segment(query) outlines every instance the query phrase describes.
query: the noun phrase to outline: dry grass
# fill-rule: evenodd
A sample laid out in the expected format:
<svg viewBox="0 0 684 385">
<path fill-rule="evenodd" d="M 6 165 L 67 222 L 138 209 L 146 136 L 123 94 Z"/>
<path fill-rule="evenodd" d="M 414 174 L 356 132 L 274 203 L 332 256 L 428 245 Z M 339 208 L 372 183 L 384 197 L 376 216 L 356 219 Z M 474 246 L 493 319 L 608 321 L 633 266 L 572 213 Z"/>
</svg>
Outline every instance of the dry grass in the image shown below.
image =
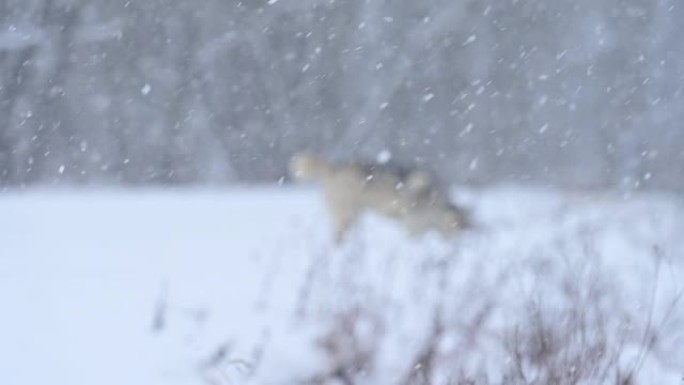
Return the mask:
<svg viewBox="0 0 684 385">
<path fill-rule="evenodd" d="M 323 330 L 311 344 L 321 360 L 298 380 L 284 379 L 282 383 L 310 385 L 585 385 L 640 385 L 640 373 L 648 361 L 658 360 L 665 350 L 662 346 L 664 328 L 682 296 L 681 292 L 673 297 L 668 311 L 654 311 L 664 256 L 658 248 L 653 248 L 654 272 L 643 282 L 653 282 L 649 292 L 641 293 L 646 300 L 638 312 L 624 297 L 623 287 L 600 262 L 602 258 L 591 244 L 578 245 L 565 255 L 562 246 L 556 259 L 542 254 L 519 258 L 509 265 L 490 266 L 491 261 L 484 257 L 477 263 L 458 254 L 458 249 L 449 250 L 453 255 L 429 255 L 408 260 L 405 249 L 394 255 L 368 251 L 363 242 L 355 242 L 342 251 L 317 253 L 304 273 L 298 291 L 298 300 L 291 316 L 302 325 L 324 325 Z M 251 383 L 252 375 L 260 370 L 259 359 L 241 361 L 227 355 L 225 359 L 212 361 L 213 384 Z M 247 372 L 245 381 L 230 380 L 226 372 Z M 419 318 L 418 326 L 406 329 L 406 322 Z M 525 287 L 521 295 L 511 293 L 518 286 Z"/>
<path fill-rule="evenodd" d="M 609 275 L 595 263 L 568 274 L 558 284 L 560 296 L 547 297 L 543 288 L 521 300 L 518 315 L 496 325 L 502 326 L 493 333 L 491 323 L 496 321 L 499 292 L 489 292 L 478 297 L 458 298 L 459 286 L 442 285 L 442 302 L 435 304 L 426 336 L 419 348 L 394 353 L 405 366 L 392 382 L 401 385 L 501 384 L 512 385 L 570 385 L 591 384 L 634 385 L 646 359 L 657 347 L 664 319 L 654 322 L 652 305 L 636 318 L 625 310 L 618 287 L 611 284 Z M 392 319 L 384 314 L 384 307 L 375 305 L 356 305 L 329 315 L 330 327 L 320 341 L 320 350 L 327 358 L 330 366 L 304 382 L 308 384 L 342 384 L 346 385 L 379 383 L 380 376 L 373 373 L 385 332 L 393 328 Z M 455 313 L 444 311 L 444 303 L 464 301 L 479 302 L 479 305 L 468 304 L 471 308 L 467 320 L 459 319 Z M 445 347 L 446 340 L 459 341 L 458 345 Z M 673 310 L 681 297 L 681 293 L 671 305 Z M 432 277 L 447 277 L 446 273 Z M 659 282 L 657 275 L 652 282 Z"/>
</svg>

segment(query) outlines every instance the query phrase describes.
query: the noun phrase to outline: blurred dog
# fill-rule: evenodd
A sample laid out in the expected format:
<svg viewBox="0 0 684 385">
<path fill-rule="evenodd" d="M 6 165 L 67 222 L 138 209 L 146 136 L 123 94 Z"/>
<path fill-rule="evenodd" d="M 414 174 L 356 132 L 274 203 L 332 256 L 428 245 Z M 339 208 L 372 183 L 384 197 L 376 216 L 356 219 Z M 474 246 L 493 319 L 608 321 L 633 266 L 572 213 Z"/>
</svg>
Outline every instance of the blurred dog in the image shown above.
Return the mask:
<svg viewBox="0 0 684 385">
<path fill-rule="evenodd" d="M 300 181 L 315 181 L 322 185 L 324 192 L 324 199 L 331 218 L 336 243 L 342 242 L 351 227 L 365 210 L 371 210 L 386 217 L 392 218 L 403 224 L 412 236 L 419 236 L 435 229 L 445 237 L 451 237 L 470 226 L 466 213 L 449 202 L 446 196 L 438 191 L 428 174 L 421 171 L 400 171 L 384 165 L 355 163 L 347 165 L 339 165 L 331 163 L 319 156 L 308 154 L 299 154 L 292 158 L 289 167 L 291 178 Z"/>
</svg>

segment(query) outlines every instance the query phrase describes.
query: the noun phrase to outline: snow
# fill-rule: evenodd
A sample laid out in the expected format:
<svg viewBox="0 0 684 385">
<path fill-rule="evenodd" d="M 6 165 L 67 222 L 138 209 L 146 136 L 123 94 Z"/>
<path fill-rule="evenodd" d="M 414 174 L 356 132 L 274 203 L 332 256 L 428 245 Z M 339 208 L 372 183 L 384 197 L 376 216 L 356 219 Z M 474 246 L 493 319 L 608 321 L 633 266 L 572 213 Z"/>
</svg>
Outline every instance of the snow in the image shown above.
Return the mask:
<svg viewBox="0 0 684 385">
<path fill-rule="evenodd" d="M 392 153 L 389 150 L 385 149 L 378 153 L 376 157 L 376 161 L 380 164 L 386 164 L 390 161 L 392 157 Z"/>
<path fill-rule="evenodd" d="M 463 46 L 469 45 L 470 44 L 476 41 L 477 37 L 476 35 L 470 35 L 465 41 L 463 44 Z"/>
<path fill-rule="evenodd" d="M 664 335 L 656 349 L 646 357 L 638 378 L 645 383 L 678 384 L 684 369 L 684 355 L 678 347 L 684 343 L 684 305 L 676 301 L 684 286 L 684 207 L 670 196 L 648 195 L 626 198 L 617 194 L 586 194 L 506 187 L 454 191 L 455 198 L 473 213 L 479 228 L 449 242 L 432 233 L 420 240 L 407 238 L 400 226 L 368 214 L 355 229 L 349 242 L 336 249 L 331 245 L 327 220 L 317 190 L 308 188 L 263 187 L 208 191 L 36 191 L 1 196 L 0 253 L 0 384 L 120 384 L 291 383 L 318 375 L 346 360 L 353 348 L 374 354 L 374 369 L 363 383 L 398 383 L 414 356 L 400 352 L 418 352 L 430 338 L 436 310 L 453 324 L 438 343 L 444 359 L 456 357 L 469 335 L 459 334 L 458 327 L 471 325 L 489 304 L 492 316 L 480 321 L 485 337 L 471 341 L 463 367 L 479 367 L 485 359 L 491 373 L 499 372 L 506 358 L 493 336 L 520 320 L 525 320 L 524 299 L 532 295 L 552 314 L 565 302 L 560 285 L 575 281 L 580 295 L 586 282 L 598 282 L 612 289 L 600 303 L 608 312 L 621 311 L 635 320 L 630 325 L 637 334 L 649 317 Z M 338 349 L 335 357 L 324 354 L 321 341 L 333 331 L 344 330 L 344 313 L 350 309 L 359 309 L 355 330 L 361 343 Z M 639 346 L 627 343 L 623 360 L 629 364 L 640 354 Z"/>
<path fill-rule="evenodd" d="M 7 31 L 0 31 L 0 52 L 20 50 L 40 43 L 44 37 L 44 33 L 38 30 L 34 30 L 30 28 L 25 28 L 19 31 L 16 27 L 10 26 Z"/>
</svg>

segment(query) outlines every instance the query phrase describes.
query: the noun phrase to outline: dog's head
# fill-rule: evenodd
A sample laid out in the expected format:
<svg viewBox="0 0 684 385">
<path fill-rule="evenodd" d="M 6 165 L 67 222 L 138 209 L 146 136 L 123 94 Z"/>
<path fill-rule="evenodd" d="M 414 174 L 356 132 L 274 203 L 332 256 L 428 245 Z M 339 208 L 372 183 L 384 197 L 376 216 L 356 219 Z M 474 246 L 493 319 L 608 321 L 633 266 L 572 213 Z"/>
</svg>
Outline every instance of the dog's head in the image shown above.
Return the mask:
<svg viewBox="0 0 684 385">
<path fill-rule="evenodd" d="M 319 156 L 311 154 L 297 154 L 291 158 L 289 166 L 289 172 L 291 177 L 296 180 L 303 181 L 317 180 L 321 178 L 329 167 L 328 163 L 326 160 Z"/>
</svg>

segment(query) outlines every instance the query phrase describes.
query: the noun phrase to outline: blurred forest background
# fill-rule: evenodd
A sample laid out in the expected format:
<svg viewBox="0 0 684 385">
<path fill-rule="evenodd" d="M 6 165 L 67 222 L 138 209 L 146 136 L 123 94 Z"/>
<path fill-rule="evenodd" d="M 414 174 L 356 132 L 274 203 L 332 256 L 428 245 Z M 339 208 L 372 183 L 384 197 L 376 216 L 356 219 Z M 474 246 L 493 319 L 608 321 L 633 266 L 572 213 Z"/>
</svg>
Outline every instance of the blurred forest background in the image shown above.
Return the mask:
<svg viewBox="0 0 684 385">
<path fill-rule="evenodd" d="M 684 97 L 684 4 L 675 0 L 268 0 L 256 1 L 218 0 L 0 0 L 0 188 L 37 185 L 161 185 L 275 182 L 284 177 L 286 160 L 297 151 L 314 151 L 338 160 L 371 159 L 389 151 L 396 162 L 429 169 L 448 182 L 479 184 L 511 181 L 568 187 L 679 189 L 684 188 Z"/>
</svg>

